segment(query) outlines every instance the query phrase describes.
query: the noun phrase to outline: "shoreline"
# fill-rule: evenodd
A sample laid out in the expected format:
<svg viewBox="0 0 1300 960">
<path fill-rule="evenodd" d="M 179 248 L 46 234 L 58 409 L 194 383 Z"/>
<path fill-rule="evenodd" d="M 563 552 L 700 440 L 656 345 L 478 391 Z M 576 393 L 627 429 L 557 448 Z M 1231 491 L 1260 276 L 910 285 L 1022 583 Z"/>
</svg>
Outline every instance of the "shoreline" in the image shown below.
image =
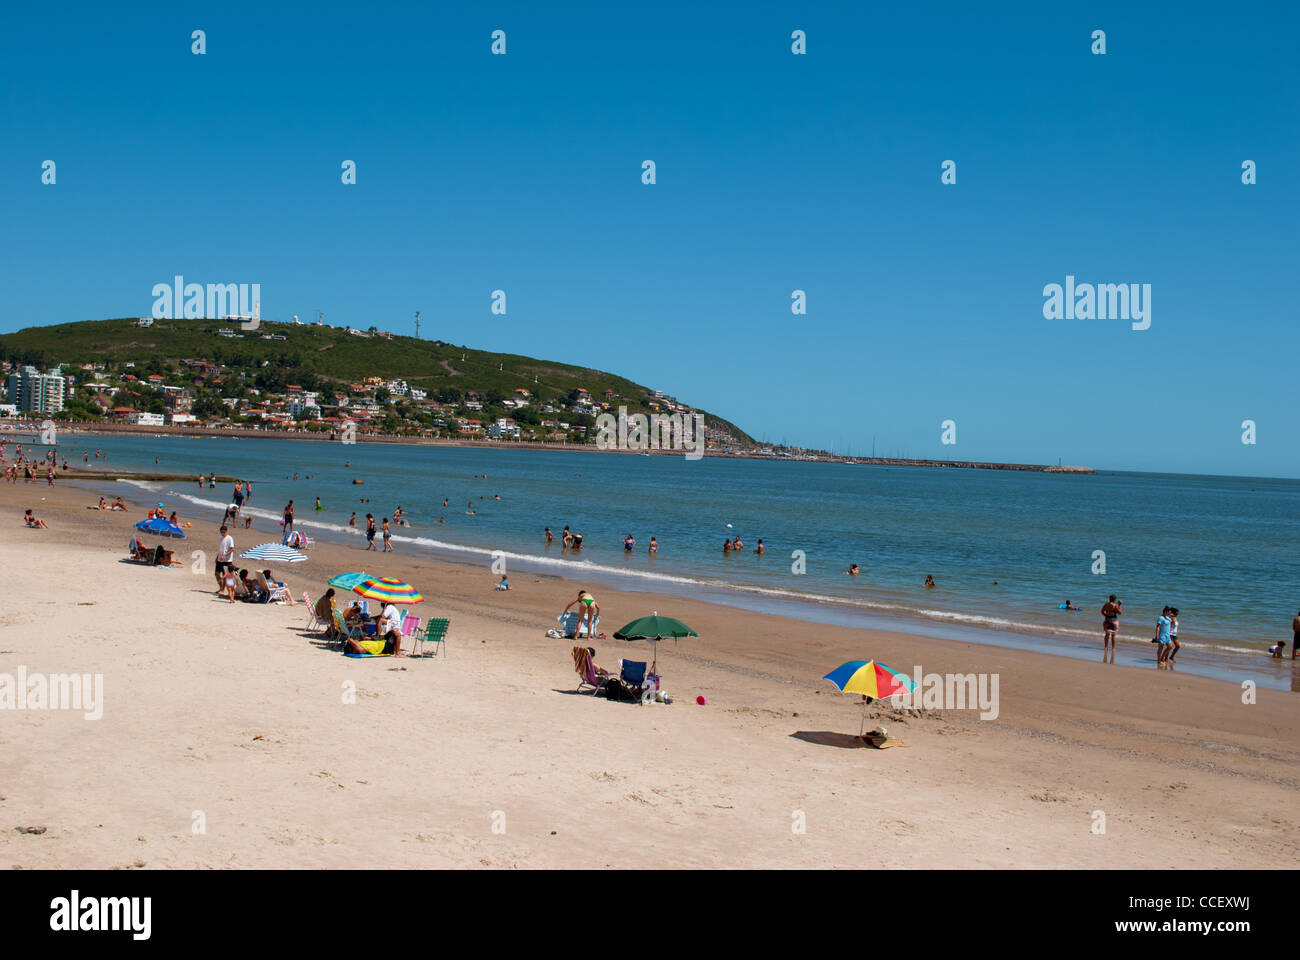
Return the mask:
<svg viewBox="0 0 1300 960">
<path fill-rule="evenodd" d="M 1084 466 L 1027 464 L 979 461 L 933 460 L 910 458 L 857 457 L 828 454 L 801 456 L 775 456 L 749 452 L 716 450 L 702 452 L 704 457 L 802 462 L 833 462 L 849 464 L 952 469 L 977 469 L 1019 471 L 1080 475 L 1096 474 L 1096 469 Z M 164 425 L 102 424 L 86 427 L 80 422 L 55 422 L 59 428 L 71 435 L 146 435 L 248 439 L 253 438 L 311 441 L 326 443 L 339 442 L 322 431 L 261 430 L 250 428 L 223 428 Z M 400 444 L 488 449 L 537 450 L 632 455 L 682 456 L 681 450 L 649 449 L 602 449 L 591 443 L 551 443 L 527 441 L 501 441 L 484 438 L 478 440 L 432 437 L 407 437 L 357 432 L 357 444 Z"/>
<path fill-rule="evenodd" d="M 58 713 L 20 715 L 0 731 L 1 808 L 13 822 L 50 824 L 42 838 L 0 833 L 0 857 L 14 866 L 287 867 L 375 866 L 1134 867 L 1290 867 L 1300 855 L 1300 826 L 1283 813 L 1300 784 L 1293 697 L 1265 689 L 1248 705 L 1239 691 L 1183 671 L 1146 673 L 1011 649 L 874 630 L 837 628 L 660 594 L 600 588 L 604 633 L 654 609 L 682 618 L 702 637 L 661 646 L 657 658 L 674 705 L 623 705 L 575 695 L 570 642 L 543 636 L 574 591 L 561 577 L 513 574 L 511 591 L 493 591 L 490 569 L 401 553 L 385 556 L 320 540 L 305 563 L 273 569 L 295 592 L 318 596 L 328 575 L 356 567 L 409 580 L 428 597 L 413 613 L 450 617 L 449 660 L 348 660 L 304 633 L 305 609 L 218 602 L 210 573 L 193 574 L 189 554 L 216 549 L 216 524 L 191 512 L 192 538 L 174 544 L 187 566 L 161 570 L 124 562 L 124 545 L 141 507 L 117 515 L 89 509 L 80 489 L 6 487 L 6 510 L 37 505 L 52 528 L 18 533 L 0 546 L 26 598 L 0 628 L 0 669 L 100 671 L 106 702 L 100 722 Z M 819 677 L 842 661 L 867 655 L 899 668 L 1001 677 L 998 717 L 984 720 L 972 710 L 940 709 L 905 715 L 877 702 L 867 713 L 910 749 L 854 749 L 861 707 Z M 597 662 L 615 669 L 618 656 L 650 659 L 647 645 L 597 639 Z M 166 609 L 165 624 L 141 631 L 135 612 Z M 237 554 L 265 537 L 257 528 L 236 532 Z M 654 836 L 629 863 L 627 837 Z M 339 705 L 340 682 L 356 686 L 355 704 Z M 791 834 L 792 810 L 807 815 L 807 833 Z M 208 818 L 205 836 L 190 833 L 196 809 Z M 78 586 L 51 596 L 41 585 L 62 580 Z M 506 834 L 492 833 L 494 810 L 510 820 Z M 60 631 L 35 628 L 57 610 Z M 844 848 L 845 830 L 869 843 Z M 1093 830 L 1097 810 L 1106 814 L 1105 834 Z M 371 813 L 366 829 L 356 830 L 358 809 Z"/>
<path fill-rule="evenodd" d="M 1095 659 L 1100 649 L 1100 623 L 1095 631 L 1036 624 L 981 622 L 960 613 L 921 610 L 752 584 L 702 581 L 692 577 L 665 574 L 650 580 L 641 573 L 574 559 L 564 561 L 510 550 L 501 552 L 514 569 L 576 583 L 580 580 L 631 593 L 660 593 L 667 588 L 714 606 L 840 627 L 868 629 L 1027 651 L 1041 655 L 1078 660 Z M 1263 687 L 1278 690 L 1300 690 L 1294 673 L 1272 658 L 1248 648 L 1238 651 L 1193 641 L 1184 642 L 1181 669 L 1224 683 L 1239 684 L 1245 678 Z M 476 558 L 485 563 L 495 553 L 489 548 L 445 539 L 445 546 L 415 542 L 417 535 L 408 528 L 394 527 L 394 543 L 407 544 L 420 556 L 436 561 L 472 565 Z M 1147 669 L 1153 664 L 1149 640 L 1130 639 L 1136 623 L 1119 637 L 1118 666 Z M 341 531 L 306 514 L 298 519 L 299 528 L 326 542 L 346 547 L 359 530 Z M 222 510 L 199 504 L 186 492 L 153 491 L 163 499 L 180 497 L 190 510 L 206 515 L 215 523 Z M 258 521 L 275 524 L 278 519 L 269 512 L 258 512 Z M 68 479 L 96 482 L 110 480 L 108 476 L 95 475 Z M 176 476 L 148 482 L 189 481 L 190 477 Z M 277 540 L 280 534 L 272 527 L 266 536 Z M 426 530 L 424 539 L 439 531 Z"/>
</svg>

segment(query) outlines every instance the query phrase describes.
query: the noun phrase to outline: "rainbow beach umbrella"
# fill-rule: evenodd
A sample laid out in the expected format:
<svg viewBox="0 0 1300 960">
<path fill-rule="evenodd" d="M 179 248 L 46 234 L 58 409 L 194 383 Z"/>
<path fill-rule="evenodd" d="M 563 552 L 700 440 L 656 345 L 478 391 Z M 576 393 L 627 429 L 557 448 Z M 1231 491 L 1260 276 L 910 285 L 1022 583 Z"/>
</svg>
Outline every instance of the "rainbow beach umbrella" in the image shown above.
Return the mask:
<svg viewBox="0 0 1300 960">
<path fill-rule="evenodd" d="M 423 596 L 410 585 L 401 580 L 390 578 L 372 578 L 356 585 L 351 591 L 363 597 L 385 603 L 402 604 L 413 604 L 423 602 Z"/>
<path fill-rule="evenodd" d="M 865 727 L 865 706 L 874 699 L 880 699 L 911 692 L 916 689 L 916 682 L 910 677 L 872 660 L 846 662 L 823 677 L 831 682 L 842 692 L 862 695 L 863 713 L 860 734 Z"/>
</svg>

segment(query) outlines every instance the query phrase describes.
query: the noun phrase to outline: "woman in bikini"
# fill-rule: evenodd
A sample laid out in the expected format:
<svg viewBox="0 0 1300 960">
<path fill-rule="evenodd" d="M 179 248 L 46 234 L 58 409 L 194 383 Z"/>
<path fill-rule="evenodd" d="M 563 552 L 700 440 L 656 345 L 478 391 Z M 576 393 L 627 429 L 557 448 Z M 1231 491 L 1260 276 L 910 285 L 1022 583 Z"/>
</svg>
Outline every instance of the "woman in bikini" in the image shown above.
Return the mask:
<svg viewBox="0 0 1300 960">
<path fill-rule="evenodd" d="M 1107 602 L 1103 606 L 1100 611 L 1103 617 L 1103 662 L 1114 662 L 1116 636 L 1118 628 L 1118 618 L 1122 613 L 1122 601 L 1117 600 L 1115 595 L 1110 595 Z"/>
</svg>

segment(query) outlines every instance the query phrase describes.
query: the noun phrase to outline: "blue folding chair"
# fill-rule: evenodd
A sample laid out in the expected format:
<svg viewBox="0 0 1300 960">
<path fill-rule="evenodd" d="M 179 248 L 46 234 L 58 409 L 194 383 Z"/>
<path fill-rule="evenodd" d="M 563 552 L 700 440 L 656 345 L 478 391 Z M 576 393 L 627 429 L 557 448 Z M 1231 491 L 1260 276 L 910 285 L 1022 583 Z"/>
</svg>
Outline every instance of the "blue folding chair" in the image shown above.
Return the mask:
<svg viewBox="0 0 1300 960">
<path fill-rule="evenodd" d="M 629 686 L 639 689 L 644 686 L 648 664 L 644 662 L 627 660 L 625 659 L 620 661 L 621 666 L 620 679 Z"/>
</svg>

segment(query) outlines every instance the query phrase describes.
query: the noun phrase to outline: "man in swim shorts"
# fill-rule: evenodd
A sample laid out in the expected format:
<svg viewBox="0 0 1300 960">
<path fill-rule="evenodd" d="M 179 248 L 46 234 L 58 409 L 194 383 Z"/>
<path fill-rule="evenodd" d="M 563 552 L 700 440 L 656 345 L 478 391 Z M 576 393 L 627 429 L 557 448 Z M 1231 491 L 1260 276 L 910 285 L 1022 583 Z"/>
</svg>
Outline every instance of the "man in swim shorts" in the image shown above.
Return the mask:
<svg viewBox="0 0 1300 960">
<path fill-rule="evenodd" d="M 1296 659 L 1298 651 L 1300 653 L 1300 612 L 1298 612 L 1292 623 L 1293 635 L 1293 648 L 1292 659 Z"/>
</svg>

